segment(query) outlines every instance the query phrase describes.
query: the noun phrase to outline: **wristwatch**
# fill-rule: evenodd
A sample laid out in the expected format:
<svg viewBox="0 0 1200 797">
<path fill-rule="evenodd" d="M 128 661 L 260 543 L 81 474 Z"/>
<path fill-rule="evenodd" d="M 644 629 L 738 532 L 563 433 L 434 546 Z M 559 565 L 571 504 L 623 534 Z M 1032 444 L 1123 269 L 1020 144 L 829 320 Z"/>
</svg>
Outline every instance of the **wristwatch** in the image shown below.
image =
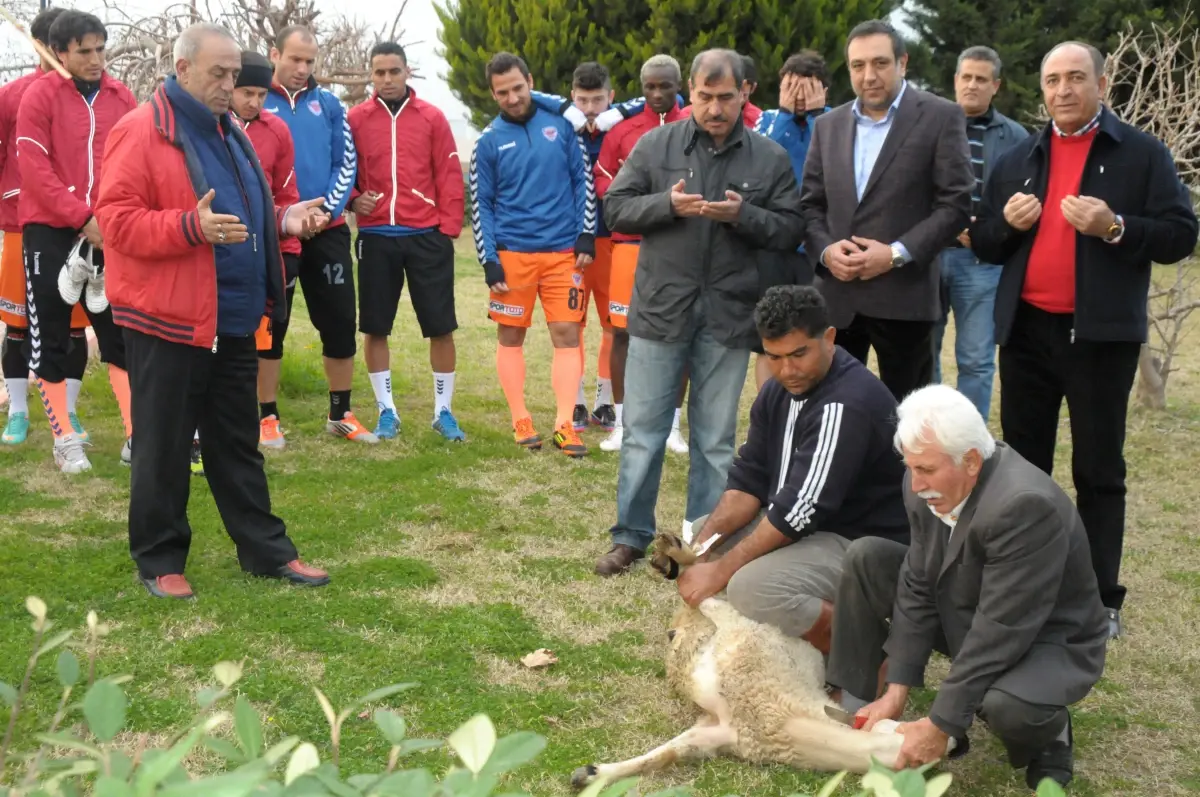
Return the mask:
<svg viewBox="0 0 1200 797">
<path fill-rule="evenodd" d="M 905 263 L 905 258 L 899 246 L 893 243 L 890 247 L 892 256 L 891 263 L 891 268 L 901 268 Z"/>
<path fill-rule="evenodd" d="M 1112 223 L 1107 230 L 1104 239 L 1107 242 L 1114 242 L 1123 235 L 1125 228 L 1124 222 L 1121 216 L 1115 215 Z"/>
</svg>

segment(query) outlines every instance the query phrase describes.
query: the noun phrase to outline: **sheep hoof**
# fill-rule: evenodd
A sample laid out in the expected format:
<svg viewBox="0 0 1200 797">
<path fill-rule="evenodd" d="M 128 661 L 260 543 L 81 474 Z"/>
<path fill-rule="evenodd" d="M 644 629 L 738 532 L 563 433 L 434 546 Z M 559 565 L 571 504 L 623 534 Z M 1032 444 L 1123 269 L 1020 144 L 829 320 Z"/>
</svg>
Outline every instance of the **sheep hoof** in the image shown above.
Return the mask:
<svg viewBox="0 0 1200 797">
<path fill-rule="evenodd" d="M 577 789 L 581 789 L 585 787 L 594 780 L 597 774 L 597 769 L 595 765 L 590 764 L 576 769 L 572 775 L 571 780 L 571 786 Z"/>
</svg>

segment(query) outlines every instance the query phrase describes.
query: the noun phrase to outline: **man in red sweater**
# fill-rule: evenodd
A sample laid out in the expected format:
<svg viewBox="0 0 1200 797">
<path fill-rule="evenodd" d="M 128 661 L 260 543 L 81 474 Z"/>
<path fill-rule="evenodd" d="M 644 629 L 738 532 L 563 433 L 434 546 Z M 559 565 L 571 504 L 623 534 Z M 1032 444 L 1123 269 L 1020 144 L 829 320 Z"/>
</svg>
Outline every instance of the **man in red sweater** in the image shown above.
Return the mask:
<svg viewBox="0 0 1200 797">
<path fill-rule="evenodd" d="M 17 113 L 16 138 L 22 190 L 19 196 L 18 219 L 22 229 L 27 288 L 28 348 L 30 369 L 37 376 L 37 385 L 54 437 L 54 463 L 63 473 L 76 474 L 91 469 L 82 438 L 70 423 L 67 379 L 71 374 L 71 353 L 86 342 L 71 337 L 73 308 L 79 300 L 82 283 L 88 283 L 86 305 L 121 413 L 126 437 L 120 461 L 130 464 L 132 427 L 125 345 L 103 291 L 104 239 L 93 210 L 101 178 L 104 148 L 109 134 L 118 121 L 137 105 L 132 92 L 105 71 L 106 28 L 96 16 L 68 9 L 56 19 L 49 32 L 50 46 L 72 79 L 49 71 L 27 88 Z"/>
<path fill-rule="evenodd" d="M 380 414 L 375 434 L 382 439 L 396 438 L 401 424 L 392 392 L 388 343 L 406 278 L 413 307 L 422 335 L 430 341 L 430 360 L 434 378 L 433 430 L 454 443 L 466 440 L 451 409 L 455 381 L 456 352 L 453 334 L 457 327 L 454 297 L 454 241 L 461 232 L 464 216 L 464 187 L 461 163 L 448 121 L 439 109 L 418 97 L 407 81 L 409 75 L 405 51 L 395 42 L 381 42 L 372 49 L 369 59 L 374 97 L 349 111 L 348 120 L 360 161 L 351 209 L 357 214 L 360 321 L 367 366 Z"/>
<path fill-rule="evenodd" d="M 1174 263 L 1193 253 L 1197 240 L 1197 221 L 1187 188 L 1180 182 L 1170 151 L 1157 139 L 1120 120 L 1099 101 L 1105 90 L 1104 56 L 1092 46 L 1068 41 L 1053 48 L 1042 61 L 1042 87 L 1051 122 L 1044 129 L 1006 152 L 997 162 L 985 186 L 978 217 L 969 230 L 972 250 L 982 262 L 1004 264 L 995 304 L 996 340 L 1000 347 L 1001 423 L 1005 442 L 1048 474 L 1052 470 L 1061 403 L 1067 401 L 1071 426 L 1073 479 L 1102 599 L 1108 613 L 1110 637 L 1119 637 L 1125 588 L 1119 584 L 1125 517 L 1125 465 L 1123 454 L 1127 406 L 1141 346 L 1147 336 L 1147 302 L 1152 262 Z"/>
</svg>

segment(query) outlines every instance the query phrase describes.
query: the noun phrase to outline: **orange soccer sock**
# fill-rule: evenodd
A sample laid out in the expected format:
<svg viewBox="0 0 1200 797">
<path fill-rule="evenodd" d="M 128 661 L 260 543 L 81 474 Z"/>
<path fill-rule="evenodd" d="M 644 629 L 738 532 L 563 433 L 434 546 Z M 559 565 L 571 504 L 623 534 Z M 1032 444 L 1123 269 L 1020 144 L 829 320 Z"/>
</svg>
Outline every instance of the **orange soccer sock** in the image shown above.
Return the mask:
<svg viewBox="0 0 1200 797">
<path fill-rule="evenodd" d="M 611 357 L 613 337 L 611 331 L 606 331 L 602 336 L 598 359 L 598 378 L 602 380 L 610 380 L 611 376 L 610 361 Z"/>
<path fill-rule="evenodd" d="M 38 378 L 36 383 L 52 432 L 57 440 L 72 432 L 72 428 L 69 423 L 68 412 L 67 385 L 65 381 L 51 382 Z"/>
<path fill-rule="evenodd" d="M 110 383 L 119 406 L 125 431 L 126 437 L 132 437 L 131 404 L 131 394 L 130 390 L 128 372 L 109 363 L 108 370 Z"/>
<path fill-rule="evenodd" d="M 519 420 L 529 416 L 529 412 L 525 404 L 524 391 L 526 376 L 526 368 L 523 347 L 511 347 L 499 345 L 497 349 L 496 364 L 499 380 L 510 410 L 514 424 Z"/>
<path fill-rule="evenodd" d="M 571 422 L 579 385 L 582 377 L 582 367 L 577 349 L 555 348 L 551 374 L 552 384 L 556 398 L 557 411 L 555 425 L 556 430 L 565 423 Z"/>
</svg>

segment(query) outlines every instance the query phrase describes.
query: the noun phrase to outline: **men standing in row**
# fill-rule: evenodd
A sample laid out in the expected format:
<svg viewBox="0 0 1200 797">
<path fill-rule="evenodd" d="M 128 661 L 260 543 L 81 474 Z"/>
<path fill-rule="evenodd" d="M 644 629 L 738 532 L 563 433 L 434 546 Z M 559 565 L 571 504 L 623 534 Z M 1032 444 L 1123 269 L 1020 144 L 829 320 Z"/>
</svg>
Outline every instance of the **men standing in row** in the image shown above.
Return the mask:
<svg viewBox="0 0 1200 797">
<path fill-rule="evenodd" d="M 270 61 L 257 52 L 245 51 L 242 57 L 242 70 L 238 77 L 232 100 L 234 116 L 253 145 L 277 207 L 287 207 L 300 200 L 294 170 L 294 143 L 286 123 L 276 115 L 262 112 L 273 78 Z M 269 345 L 258 350 L 258 398 L 260 409 L 260 444 L 269 448 L 283 448 L 286 440 L 279 427 L 277 396 L 284 342 L 291 314 L 301 254 L 300 239 L 289 237 L 280 241 L 285 269 L 285 299 L 286 313 L 278 320 L 269 323 Z M 197 446 L 193 459 L 200 455 Z"/>
<path fill-rule="evenodd" d="M 793 251 L 801 240 L 803 224 L 795 178 L 786 152 L 777 144 L 745 128 L 741 117 L 746 98 L 742 58 L 730 50 L 708 50 L 695 57 L 690 72 L 691 119 L 651 130 L 631 152 L 607 193 L 604 213 L 612 231 L 642 236 L 629 323 L 628 386 L 612 549 L 597 562 L 596 572 L 607 577 L 629 570 L 655 536 L 655 513 L 664 453 L 679 386 L 686 368 L 691 376 L 689 407 L 691 450 L 686 519 L 691 521 L 711 512 L 721 494 L 733 456 L 738 404 L 755 333 L 751 312 L 759 294 L 758 254 L 764 249 Z"/>
<path fill-rule="evenodd" d="M 578 354 L 580 323 L 583 313 L 583 272 L 593 260 L 596 206 L 591 173 L 587 166 L 587 155 L 571 124 L 560 116 L 534 106 L 531 96 L 532 82 L 526 62 L 510 53 L 498 53 L 490 60 L 485 73 L 501 114 L 483 131 L 475 146 L 471 162 L 472 222 L 477 254 L 490 290 L 489 315 L 498 325 L 497 372 L 511 412 L 516 444 L 536 451 L 543 445 L 524 401 L 525 365 L 523 345 L 536 299 L 540 296 L 554 351 L 552 378 L 557 407 L 553 444 L 569 457 L 581 457 L 588 453 L 571 420 L 583 367 Z"/>
<path fill-rule="evenodd" d="M 603 199 L 617 174 L 639 140 L 648 132 L 664 125 L 687 119 L 690 115 L 678 105 L 677 100 L 682 84 L 681 70 L 677 61 L 669 55 L 659 54 L 647 60 L 641 70 L 642 89 L 645 105 L 641 112 L 621 122 L 608 133 L 594 168 L 596 195 Z M 605 291 L 613 329 L 613 342 L 611 359 L 613 392 L 615 407 L 613 431 L 600 445 L 602 451 L 620 451 L 623 434 L 623 405 L 625 393 L 625 375 L 629 344 L 627 327 L 630 304 L 632 300 L 639 250 L 640 235 L 613 232 L 611 279 Z M 679 430 L 680 413 L 684 387 L 682 382 L 667 447 L 674 445 L 686 451 L 686 445 Z"/>
<path fill-rule="evenodd" d="M 953 245 L 942 252 L 940 265 L 941 287 L 941 316 L 933 335 L 933 382 L 942 383 L 941 355 L 943 339 L 949 313 L 953 311 L 955 322 L 955 351 L 958 390 L 970 399 L 985 420 L 989 415 L 995 365 L 994 302 L 1002 266 L 980 261 L 971 250 L 969 232 L 964 230 Z M 971 198 L 971 221 L 975 220 L 984 185 L 999 157 L 1029 136 L 1025 129 L 993 107 L 990 103 L 1000 87 L 1001 59 L 990 47 L 977 46 L 966 49 L 959 57 L 955 78 L 956 100 L 967 116 L 967 128 L 974 182 Z"/>
<path fill-rule="evenodd" d="M 70 424 L 67 378 L 82 371 L 71 367 L 72 350 L 79 349 L 86 360 L 86 341 L 71 338 L 73 308 L 79 296 L 68 304 L 60 290 L 60 272 L 66 271 L 69 282 L 91 281 L 87 308 L 122 416 L 126 438 L 121 454 L 122 462 L 129 464 L 132 432 L 129 379 L 126 369 L 125 345 L 102 290 L 103 238 L 93 208 L 101 179 L 105 144 L 114 125 L 137 104 L 129 89 L 105 71 L 106 28 L 96 16 L 68 9 L 55 20 L 48 33 L 52 50 L 73 79 L 50 71 L 30 85 L 21 101 L 16 128 L 18 162 L 22 173 L 18 213 L 22 231 L 27 286 L 28 356 L 54 437 L 54 461 L 63 473 L 75 474 L 91 469 L 80 438 Z"/>
<path fill-rule="evenodd" d="M 463 170 L 449 124 L 441 110 L 418 97 L 408 82 L 407 58 L 401 46 L 393 42 L 380 42 L 370 51 L 369 62 L 374 97 L 351 110 L 348 117 L 359 159 L 357 195 L 352 206 L 357 216 L 360 314 L 368 372 L 380 411 L 377 435 L 386 440 L 397 436 L 400 423 L 393 396 L 388 343 L 406 277 L 412 304 L 423 337 L 429 340 L 434 386 L 432 427 L 446 439 L 457 442 L 466 440 L 451 409 L 455 381 L 456 353 L 453 334 L 457 327 L 454 293 L 454 241 L 462 230 L 464 210 Z"/>
<path fill-rule="evenodd" d="M 139 438 L 130 484 L 129 543 L 140 581 L 154 597 L 186 599 L 194 595 L 184 574 L 190 546 L 188 455 L 195 429 L 199 427 L 209 485 L 225 528 L 236 545 L 239 564 L 248 573 L 311 586 L 328 584 L 328 574 L 301 562 L 281 520 L 272 513 L 255 418 L 256 331 L 265 313 L 275 322 L 285 319 L 284 275 L 279 236 L 309 235 L 328 219 L 317 207 L 322 199 L 278 209 L 250 141 L 228 115 L 242 54 L 228 30 L 210 22 L 185 28 L 174 44 L 174 71 L 150 100 L 116 126 L 107 150 L 107 164 L 96 209 L 111 248 L 110 291 L 116 317 L 125 328 Z"/>
<path fill-rule="evenodd" d="M 1065 396 L 1070 416 L 1075 493 L 1112 638 L 1121 634 L 1120 614 L 1126 591 L 1119 581 L 1125 522 L 1126 469 L 1123 453 L 1127 407 L 1141 345 L 1147 336 L 1147 304 L 1152 262 L 1174 263 L 1192 254 L 1197 242 L 1197 221 L 1187 189 L 1179 179 L 1170 151 L 1159 140 L 1120 120 L 1100 103 L 1106 86 L 1103 56 L 1092 46 L 1069 41 L 1053 48 L 1043 59 L 1041 74 L 1044 102 L 1052 118 L 1042 131 L 1006 153 L 990 175 L 976 222 L 971 227 L 971 246 L 981 260 L 1003 264 L 995 315 L 1001 383 L 1001 423 L 1005 442 L 1044 472 L 1052 472 L 1061 405 Z"/>
<path fill-rule="evenodd" d="M 352 413 L 350 397 L 356 349 L 356 303 L 350 233 L 343 215 L 355 183 L 358 156 L 342 103 L 330 92 L 318 86 L 313 71 L 319 48 L 312 32 L 303 26 L 289 26 L 280 32 L 270 55 L 276 72 L 265 110 L 279 116 L 289 126 L 295 145 L 295 172 L 301 200 L 323 197 L 331 220 L 329 227 L 303 243 L 298 277 L 311 321 L 320 336 L 330 401 L 326 430 L 329 434 L 362 443 L 378 443 L 378 436 L 367 430 Z M 267 418 L 270 407 L 260 407 L 260 416 Z"/>
<path fill-rule="evenodd" d="M 0 229 L 3 233 L 3 251 L 0 255 L 0 320 L 6 327 L 0 358 L 3 378 L 7 384 L 9 397 L 8 418 L 0 438 L 0 443 L 13 446 L 25 442 L 29 430 L 28 407 L 28 381 L 29 367 L 25 344 L 27 338 L 26 285 L 21 229 L 18 213 L 21 179 L 17 156 L 16 129 L 17 115 L 21 100 L 30 86 L 54 67 L 43 60 L 34 71 L 0 87 Z M 87 359 L 87 348 L 83 333 L 88 321 L 81 304 L 76 303 L 72 311 L 71 328 L 72 341 L 66 366 L 68 420 L 76 437 L 86 443 L 89 438 L 75 412 Z M 49 27 L 65 9 L 53 8 L 39 13 L 30 26 L 30 36 L 49 49 Z"/>
<path fill-rule="evenodd" d="M 858 99 L 821 116 L 815 123 L 811 149 L 805 165 L 802 199 L 807 225 L 807 252 L 818 263 L 816 284 L 826 298 L 839 345 L 865 364 L 871 347 L 877 352 L 880 377 L 898 399 L 932 379 L 932 330 L 939 313 L 939 289 L 934 259 L 968 225 L 972 180 L 963 111 L 957 105 L 909 86 L 904 78 L 908 59 L 903 38 L 888 23 L 876 20 L 861 23 L 850 32 L 846 46 L 851 82 Z"/>
</svg>

